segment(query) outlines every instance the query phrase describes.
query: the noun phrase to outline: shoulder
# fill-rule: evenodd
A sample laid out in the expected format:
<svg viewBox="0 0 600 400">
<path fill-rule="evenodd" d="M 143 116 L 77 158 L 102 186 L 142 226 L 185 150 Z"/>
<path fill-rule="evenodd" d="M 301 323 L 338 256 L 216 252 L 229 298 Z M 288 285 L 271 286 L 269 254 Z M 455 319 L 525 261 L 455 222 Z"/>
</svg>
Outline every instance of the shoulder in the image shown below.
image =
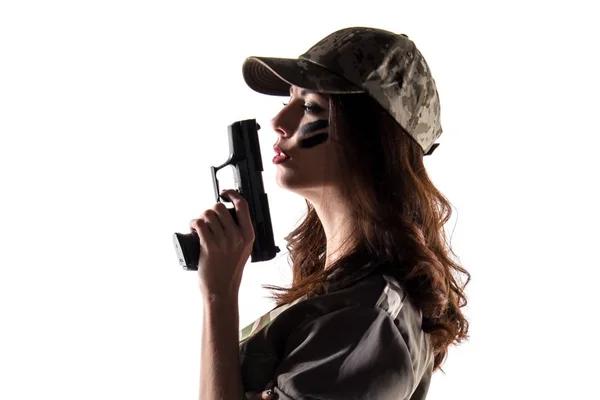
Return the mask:
<svg viewBox="0 0 600 400">
<path fill-rule="evenodd" d="M 400 284 L 390 275 L 375 275 L 342 289 L 298 303 L 295 307 L 304 302 L 307 317 L 291 331 L 286 340 L 282 360 L 277 369 L 279 389 L 289 394 L 316 393 L 329 395 L 320 398 L 346 398 L 350 394 L 362 394 L 364 398 L 386 398 L 393 393 L 407 395 L 412 393 L 419 384 L 430 376 L 433 357 L 428 339 L 421 329 L 421 315 L 411 302 Z M 317 384 L 318 379 L 324 379 L 330 383 Z M 338 384 L 334 390 L 330 384 L 334 379 Z"/>
<path fill-rule="evenodd" d="M 326 326 L 352 327 L 338 331 L 340 335 L 350 335 L 353 331 L 357 334 L 368 332 L 383 336 L 386 329 L 392 329 L 391 335 L 406 347 L 417 375 L 422 375 L 433 362 L 432 348 L 429 337 L 422 329 L 422 312 L 413 302 L 407 292 L 394 276 L 383 273 L 377 273 L 363 278 L 349 285 L 344 285 L 323 295 L 308 299 L 303 299 L 285 311 L 281 323 L 295 321 L 294 328 L 290 332 L 290 339 L 310 330 L 313 336 Z"/>
<path fill-rule="evenodd" d="M 422 312 L 414 303 L 406 291 L 396 278 L 388 274 L 378 273 L 364 278 L 352 284 L 314 298 L 303 300 L 292 307 L 303 308 L 304 319 L 302 325 L 309 324 L 317 318 L 332 319 L 339 323 L 343 323 L 345 319 L 356 324 L 360 315 L 363 320 L 366 325 L 370 319 L 386 320 L 396 328 L 398 332 L 409 348 L 412 356 L 430 353 L 430 345 L 428 335 L 422 331 Z M 420 360 L 426 362 L 430 360 Z"/>
<path fill-rule="evenodd" d="M 328 293 L 308 299 L 304 299 L 296 305 L 310 310 L 311 317 L 328 314 L 349 307 L 360 309 L 364 312 L 383 313 L 393 320 L 402 316 L 401 312 L 404 307 L 413 308 L 413 304 L 408 299 L 407 293 L 392 275 L 377 273 L 347 284 L 332 284 Z"/>
</svg>

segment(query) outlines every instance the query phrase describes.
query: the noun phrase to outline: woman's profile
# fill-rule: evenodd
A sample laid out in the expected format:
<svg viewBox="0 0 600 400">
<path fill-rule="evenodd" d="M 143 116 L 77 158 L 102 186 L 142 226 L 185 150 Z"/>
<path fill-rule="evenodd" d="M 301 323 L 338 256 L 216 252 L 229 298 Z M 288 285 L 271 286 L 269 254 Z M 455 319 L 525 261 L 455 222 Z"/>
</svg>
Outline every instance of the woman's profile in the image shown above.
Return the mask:
<svg viewBox="0 0 600 400">
<path fill-rule="evenodd" d="M 460 309 L 467 303 L 464 289 L 471 275 L 455 261 L 443 229 L 451 214 L 450 203 L 431 182 L 423 163 L 423 157 L 433 154 L 442 131 L 437 87 L 423 55 L 406 35 L 373 28 L 355 27 L 338 30 L 318 42 L 298 58 L 248 57 L 243 64 L 243 76 L 249 87 L 258 93 L 288 98 L 272 121 L 277 185 L 306 198 L 307 214 L 298 226 L 286 237 L 293 279 L 289 288 L 268 286 L 277 307 L 238 332 L 239 349 L 221 336 L 231 337 L 233 329 L 211 317 L 210 306 L 205 306 L 205 311 L 202 368 L 204 372 L 201 394 L 208 397 L 243 391 L 245 398 L 316 399 L 426 399 L 432 374 L 442 366 L 449 346 L 468 339 L 468 322 Z M 225 233 L 231 226 L 220 209 L 191 222 L 191 227 L 208 235 L 220 217 Z M 205 275 L 207 298 L 218 298 L 216 288 Z M 245 251 L 231 264 L 242 265 L 248 259 Z M 238 369 L 216 365 L 236 361 Z M 243 199 L 233 199 L 234 204 L 243 211 Z"/>
</svg>

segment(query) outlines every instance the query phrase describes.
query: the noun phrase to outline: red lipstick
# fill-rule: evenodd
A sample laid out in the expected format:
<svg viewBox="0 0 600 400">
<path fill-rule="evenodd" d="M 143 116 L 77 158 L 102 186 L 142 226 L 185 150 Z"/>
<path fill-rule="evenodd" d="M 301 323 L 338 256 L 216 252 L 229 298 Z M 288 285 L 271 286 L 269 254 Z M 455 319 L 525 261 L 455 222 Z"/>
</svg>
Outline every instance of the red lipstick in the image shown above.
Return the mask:
<svg viewBox="0 0 600 400">
<path fill-rule="evenodd" d="M 276 145 L 273 147 L 276 154 L 274 158 L 273 159 L 273 163 L 275 164 L 279 164 L 284 162 L 290 158 L 281 148 Z"/>
</svg>

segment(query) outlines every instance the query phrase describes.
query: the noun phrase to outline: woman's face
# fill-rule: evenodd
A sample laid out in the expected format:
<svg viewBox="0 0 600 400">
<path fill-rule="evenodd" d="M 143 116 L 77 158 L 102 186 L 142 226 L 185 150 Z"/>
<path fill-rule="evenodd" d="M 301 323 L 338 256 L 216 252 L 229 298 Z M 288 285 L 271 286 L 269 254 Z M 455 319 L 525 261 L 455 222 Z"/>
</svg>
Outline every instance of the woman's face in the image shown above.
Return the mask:
<svg viewBox="0 0 600 400">
<path fill-rule="evenodd" d="M 290 98 L 283 108 L 271 121 L 272 127 L 278 135 L 276 145 L 290 158 L 276 165 L 276 179 L 279 186 L 301 195 L 310 201 L 319 200 L 324 193 L 324 189 L 335 187 L 340 180 L 338 160 L 339 144 L 329 139 L 329 99 L 324 95 L 309 91 L 292 85 L 290 89 Z"/>
</svg>

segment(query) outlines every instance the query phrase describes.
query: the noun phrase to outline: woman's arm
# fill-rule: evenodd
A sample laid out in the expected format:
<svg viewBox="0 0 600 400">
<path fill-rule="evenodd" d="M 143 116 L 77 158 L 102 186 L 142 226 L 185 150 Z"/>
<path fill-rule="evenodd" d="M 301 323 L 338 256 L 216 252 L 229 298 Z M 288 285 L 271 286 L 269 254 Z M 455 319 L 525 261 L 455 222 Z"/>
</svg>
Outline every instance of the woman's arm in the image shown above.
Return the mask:
<svg viewBox="0 0 600 400">
<path fill-rule="evenodd" d="M 204 298 L 201 356 L 200 400 L 240 400 L 245 399 L 239 362 L 239 312 L 238 299 L 233 297 L 225 298 Z"/>
</svg>

